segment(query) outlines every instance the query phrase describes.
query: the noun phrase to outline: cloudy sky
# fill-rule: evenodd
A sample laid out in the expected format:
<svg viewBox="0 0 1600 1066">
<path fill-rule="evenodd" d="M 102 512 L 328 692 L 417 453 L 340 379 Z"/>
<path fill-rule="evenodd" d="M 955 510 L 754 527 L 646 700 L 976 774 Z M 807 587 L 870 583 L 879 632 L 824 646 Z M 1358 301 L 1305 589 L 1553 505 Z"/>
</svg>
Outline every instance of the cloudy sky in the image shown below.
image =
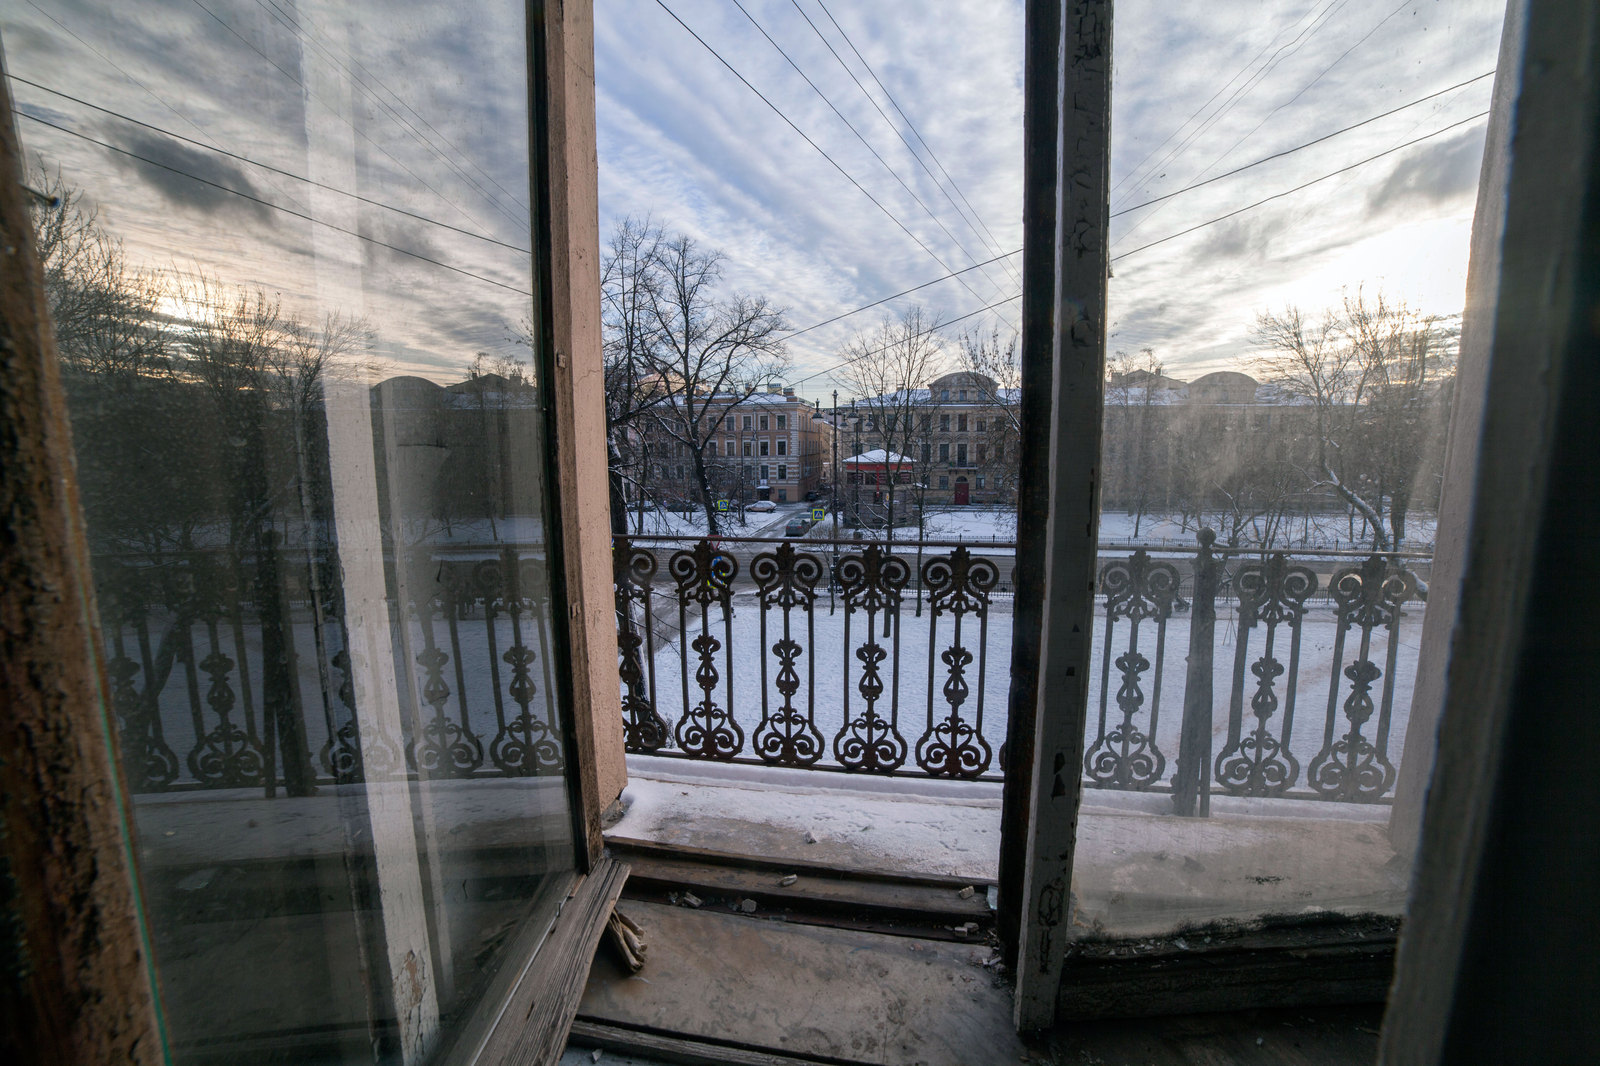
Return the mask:
<svg viewBox="0 0 1600 1066">
<path fill-rule="evenodd" d="M 0 0 L 0 26 L 19 101 L 25 142 L 93 202 L 139 264 L 273 290 L 307 319 L 332 309 L 367 317 L 393 363 L 449 381 L 480 350 L 513 355 L 528 288 L 526 140 L 519 1 L 471 5 L 471 15 L 430 0 L 122 0 Z M 1179 376 L 1247 364 L 1252 316 L 1291 301 L 1313 309 L 1337 300 L 1342 288 L 1366 284 L 1443 314 L 1459 310 L 1483 125 L 1496 55 L 1502 9 L 1492 0 L 1120 0 L 1116 6 L 1113 153 L 1113 348 L 1150 348 Z M 769 295 L 798 329 L 1021 247 L 1022 3 L 1009 0 L 848 3 L 824 0 L 596 0 L 596 67 L 602 236 L 622 217 L 647 217 L 725 253 L 727 288 Z M 892 312 L 916 302 L 951 320 L 1017 294 L 1015 256 L 885 305 Z M 872 325 L 882 308 L 795 337 L 792 377 L 809 396 L 833 387 L 827 371 L 854 330 Z M 1146 206 L 1140 204 L 1392 111 L 1396 112 L 1264 164 Z M 1013 328 L 1015 300 L 956 325 Z M 1294 193 L 1296 186 L 1390 152 Z"/>
</svg>

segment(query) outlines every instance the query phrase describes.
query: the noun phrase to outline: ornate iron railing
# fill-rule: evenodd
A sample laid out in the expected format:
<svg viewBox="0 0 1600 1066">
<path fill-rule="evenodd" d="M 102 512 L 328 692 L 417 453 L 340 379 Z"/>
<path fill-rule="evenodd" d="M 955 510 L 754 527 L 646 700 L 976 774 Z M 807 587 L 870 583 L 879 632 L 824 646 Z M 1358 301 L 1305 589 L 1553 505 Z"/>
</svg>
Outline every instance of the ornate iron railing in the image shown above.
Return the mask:
<svg viewBox="0 0 1600 1066">
<path fill-rule="evenodd" d="M 993 654 L 1009 667 L 1012 546 L 959 544 L 619 537 L 614 540 L 616 602 L 626 747 L 635 753 L 840 771 L 972 779 L 998 777 L 1006 694 L 1004 671 L 996 682 Z M 1208 530 L 1191 552 L 1162 548 L 1102 549 L 1096 666 L 1082 774 L 1089 788 L 1172 792 L 1178 813 L 1207 814 L 1211 794 L 1369 802 L 1386 800 L 1395 782 L 1397 728 L 1405 724 L 1416 648 L 1402 639 L 1402 620 L 1419 613 L 1419 576 L 1430 564 L 1422 553 L 1223 551 Z M 1309 686 L 1328 687 L 1320 734 L 1295 719 L 1297 700 Z"/>
<path fill-rule="evenodd" d="M 394 777 L 530 776 L 560 772 L 564 750 L 540 677 L 549 657 L 545 565 L 539 549 L 509 546 L 468 554 L 413 553 L 399 569 L 387 559 L 384 596 L 374 632 L 353 640 L 334 566 L 326 555 L 286 549 L 258 555 L 208 551 L 139 558 L 96 557 L 95 569 L 115 715 L 131 787 L 136 793 L 207 788 L 248 788 L 302 795 L 315 786 Z M 358 714 L 357 675 L 367 681 Z M 375 677 L 380 657 L 391 676 Z"/>
</svg>

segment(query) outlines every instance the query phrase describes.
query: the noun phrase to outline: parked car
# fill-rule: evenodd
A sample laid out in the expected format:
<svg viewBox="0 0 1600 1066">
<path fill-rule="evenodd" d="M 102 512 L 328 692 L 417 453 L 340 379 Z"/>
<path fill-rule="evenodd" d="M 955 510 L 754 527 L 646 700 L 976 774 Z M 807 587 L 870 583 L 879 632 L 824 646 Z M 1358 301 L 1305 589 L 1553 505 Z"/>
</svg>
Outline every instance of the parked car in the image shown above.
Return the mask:
<svg viewBox="0 0 1600 1066">
<path fill-rule="evenodd" d="M 798 517 L 791 519 L 785 526 L 785 537 L 794 537 L 803 536 L 812 526 L 810 519 L 805 517 Z"/>
<path fill-rule="evenodd" d="M 806 493 L 804 498 L 808 503 L 822 499 L 824 495 L 821 491 L 815 490 L 811 490 Z"/>
<path fill-rule="evenodd" d="M 776 510 L 776 505 L 773 501 L 767 500 L 759 500 L 746 505 L 746 511 L 761 512 L 772 512 Z"/>
</svg>

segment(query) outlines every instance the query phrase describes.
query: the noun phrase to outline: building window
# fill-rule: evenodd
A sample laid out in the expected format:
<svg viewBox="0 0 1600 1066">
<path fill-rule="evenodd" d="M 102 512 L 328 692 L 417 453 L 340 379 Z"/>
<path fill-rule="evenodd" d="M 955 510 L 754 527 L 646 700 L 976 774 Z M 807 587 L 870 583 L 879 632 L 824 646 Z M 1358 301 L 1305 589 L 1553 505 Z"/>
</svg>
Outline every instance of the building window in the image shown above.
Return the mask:
<svg viewBox="0 0 1600 1066">
<path fill-rule="evenodd" d="M 767 415 L 761 415 L 759 418 L 759 429 L 762 431 L 767 431 L 769 427 L 769 420 Z"/>
<path fill-rule="evenodd" d="M 788 441 L 786 439 L 779 438 L 776 443 L 776 455 L 783 456 L 788 454 L 787 447 Z"/>
<path fill-rule="evenodd" d="M 678 464 L 677 469 L 677 478 L 680 480 L 684 480 L 686 476 L 686 468 L 684 464 Z"/>
<path fill-rule="evenodd" d="M 779 464 L 777 467 L 777 480 L 782 481 L 787 480 L 787 468 L 786 464 Z"/>
<path fill-rule="evenodd" d="M 957 432 L 966 432 L 968 427 L 968 416 L 965 414 L 961 414 L 957 416 Z"/>
<path fill-rule="evenodd" d="M 742 417 L 742 426 L 744 430 L 749 431 L 753 429 L 753 417 L 747 414 Z"/>
<path fill-rule="evenodd" d="M 957 444 L 957 465 L 964 467 L 967 465 L 967 446 L 965 442 Z"/>
<path fill-rule="evenodd" d="M 939 426 L 940 432 L 946 433 L 950 431 L 951 422 L 950 415 L 943 413 L 940 417 L 940 422 Z"/>
<path fill-rule="evenodd" d="M 961 401 L 965 401 L 967 398 L 967 390 L 963 389 L 959 391 L 958 399 Z"/>
<path fill-rule="evenodd" d="M 759 474 L 760 480 L 764 483 L 769 480 L 769 466 L 764 464 L 759 467 Z"/>
<path fill-rule="evenodd" d="M 787 416 L 783 414 L 776 415 L 776 428 L 779 430 L 783 430 L 787 428 Z"/>
<path fill-rule="evenodd" d="M 931 427 L 931 415 L 924 414 L 921 419 L 921 429 L 925 432 L 929 431 Z"/>
<path fill-rule="evenodd" d="M 950 398 L 950 393 L 948 389 L 941 390 L 940 398 L 942 402 L 948 402 Z"/>
<path fill-rule="evenodd" d="M 725 418 L 725 427 L 726 431 L 732 432 L 735 427 L 733 416 L 730 415 Z"/>
<path fill-rule="evenodd" d="M 747 440 L 742 442 L 742 455 L 748 457 L 752 455 L 752 442 Z"/>
<path fill-rule="evenodd" d="M 768 440 L 764 439 L 759 442 L 759 454 L 764 457 L 769 455 L 770 443 Z"/>
<path fill-rule="evenodd" d="M 948 443 L 942 443 L 939 447 L 939 461 L 942 463 L 948 463 L 950 456 L 950 447 Z"/>
<path fill-rule="evenodd" d="M 938 479 L 938 488 L 941 490 L 949 490 L 949 480 L 948 476 L 940 476 Z"/>
<path fill-rule="evenodd" d="M 976 447 L 976 460 L 977 464 L 982 465 L 986 460 L 986 445 L 980 442 Z"/>
<path fill-rule="evenodd" d="M 922 445 L 922 454 L 921 456 L 922 462 L 927 463 L 931 461 L 931 444 L 924 442 Z"/>
<path fill-rule="evenodd" d="M 976 487 L 979 489 L 984 489 L 986 482 L 986 478 L 980 474 L 976 479 Z"/>
<path fill-rule="evenodd" d="M 787 502 L 787 491 L 781 488 L 777 490 L 777 502 Z"/>
<path fill-rule="evenodd" d="M 717 441 L 714 439 L 708 442 L 708 455 L 714 457 L 718 454 L 717 449 Z"/>
<path fill-rule="evenodd" d="M 977 419 L 975 426 L 975 432 L 980 433 L 986 433 L 986 421 L 982 419 Z"/>
</svg>

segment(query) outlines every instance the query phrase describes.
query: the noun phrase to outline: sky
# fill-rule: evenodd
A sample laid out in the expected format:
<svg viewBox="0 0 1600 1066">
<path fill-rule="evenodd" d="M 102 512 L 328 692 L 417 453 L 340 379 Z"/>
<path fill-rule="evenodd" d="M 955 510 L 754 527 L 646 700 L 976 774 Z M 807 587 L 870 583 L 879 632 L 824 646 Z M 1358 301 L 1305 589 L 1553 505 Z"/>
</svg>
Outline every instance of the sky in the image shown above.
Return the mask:
<svg viewBox="0 0 1600 1066">
<path fill-rule="evenodd" d="M 425 0 L 0 0 L 0 29 L 20 106 L 22 137 L 38 159 L 82 192 L 139 265 L 269 290 L 309 321 L 333 310 L 366 319 L 391 366 L 448 382 L 479 352 L 526 357 L 516 335 L 529 303 L 526 97 L 519 0 L 454 7 Z M 1112 211 L 1111 349 L 1151 349 L 1176 377 L 1249 366 L 1254 315 L 1292 303 L 1315 311 L 1362 285 L 1443 315 L 1460 311 L 1484 123 L 1503 9 L 1491 0 L 1118 0 L 1114 33 Z M 797 330 L 1021 247 L 1022 3 L 1005 0 L 853 3 L 813 0 L 596 0 L 595 62 L 601 241 L 622 218 L 648 218 L 724 254 L 725 290 L 767 295 Z M 836 387 L 828 371 L 853 333 L 916 303 L 960 328 L 1015 329 L 1018 302 L 964 317 L 1020 291 L 1017 255 L 792 339 L 790 380 L 812 398 Z M 1325 141 L 1147 206 L 1144 202 L 1328 135 Z"/>
</svg>

